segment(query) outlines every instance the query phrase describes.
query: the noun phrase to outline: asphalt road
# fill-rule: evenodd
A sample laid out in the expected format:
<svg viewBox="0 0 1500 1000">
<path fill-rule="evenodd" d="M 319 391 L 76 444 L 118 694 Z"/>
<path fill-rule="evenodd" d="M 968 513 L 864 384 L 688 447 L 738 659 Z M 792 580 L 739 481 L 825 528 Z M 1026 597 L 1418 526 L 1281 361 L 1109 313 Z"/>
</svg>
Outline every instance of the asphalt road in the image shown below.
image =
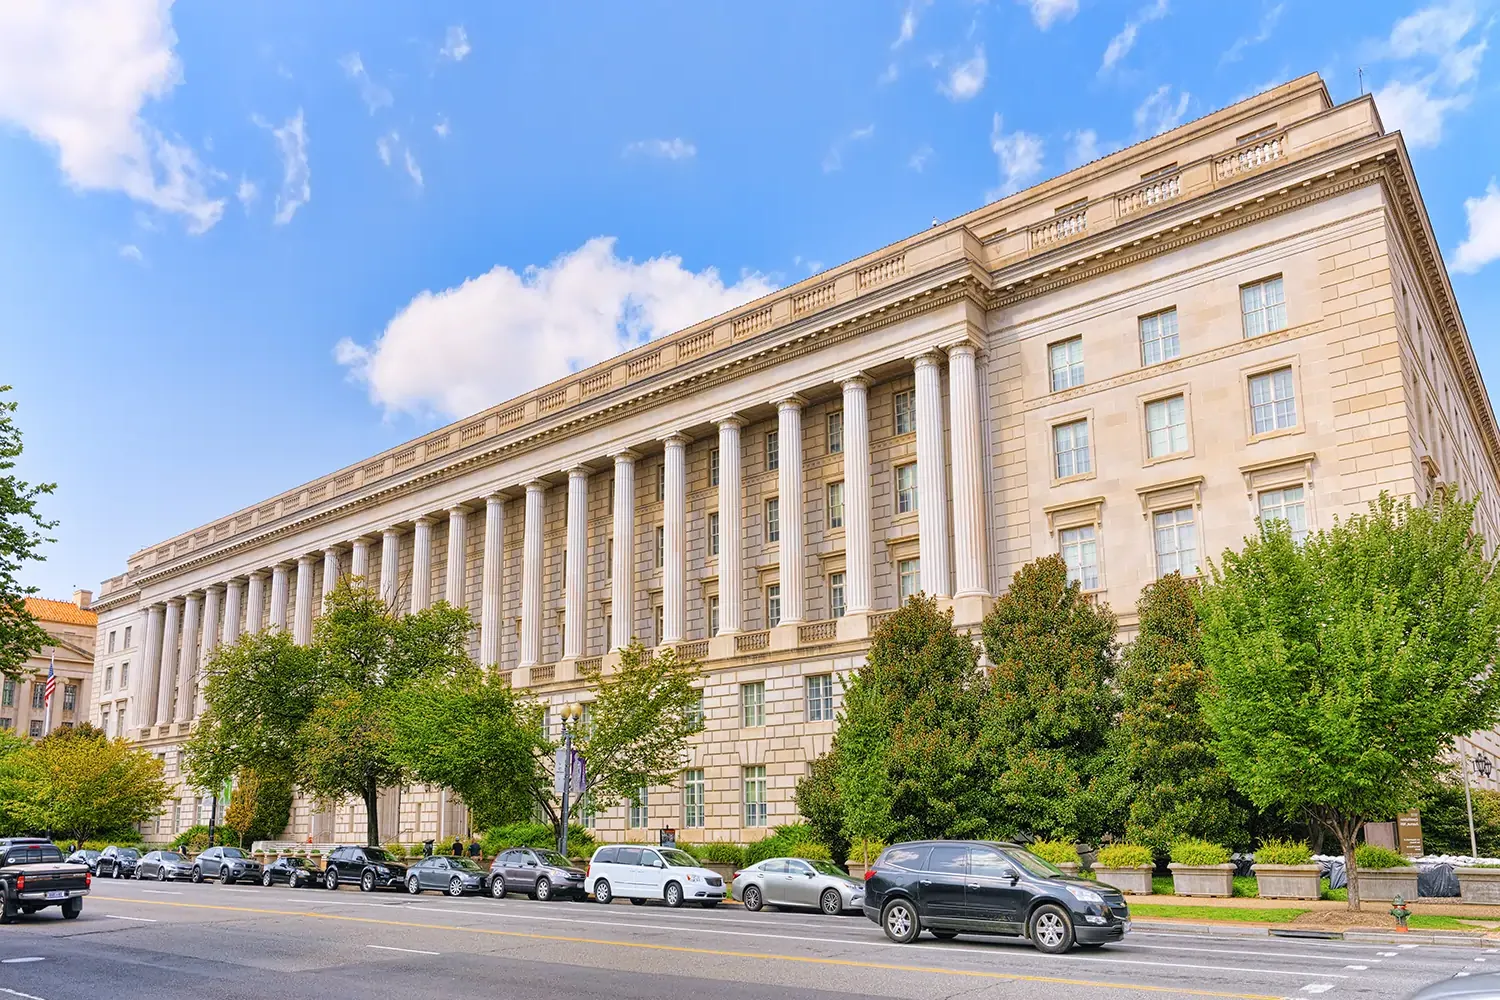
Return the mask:
<svg viewBox="0 0 1500 1000">
<path fill-rule="evenodd" d="M 747 912 L 727 905 L 713 911 L 577 903 L 360 892 L 97 880 L 80 919 L 65 922 L 55 907 L 0 929 L 0 1000 L 214 1000 L 478 998 L 692 998 L 816 1000 L 853 995 L 936 1000 L 947 997 L 1088 1000 L 1206 996 L 1252 998 L 1328 995 L 1400 999 L 1420 985 L 1461 972 L 1500 968 L 1500 953 L 1427 945 L 1380 945 L 1284 939 L 1219 939 L 1137 929 L 1121 945 L 1049 957 L 1018 941 L 967 937 L 894 946 L 862 915 L 832 918 L 809 912 Z"/>
</svg>

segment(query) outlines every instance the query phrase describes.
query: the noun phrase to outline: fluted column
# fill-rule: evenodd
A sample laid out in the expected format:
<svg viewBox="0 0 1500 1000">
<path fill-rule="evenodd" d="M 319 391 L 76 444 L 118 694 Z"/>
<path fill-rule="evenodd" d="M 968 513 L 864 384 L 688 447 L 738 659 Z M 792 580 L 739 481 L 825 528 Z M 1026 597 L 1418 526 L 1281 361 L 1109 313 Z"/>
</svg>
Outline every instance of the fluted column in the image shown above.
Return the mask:
<svg viewBox="0 0 1500 1000">
<path fill-rule="evenodd" d="M 586 627 L 588 523 L 587 516 L 589 469 L 576 467 L 569 470 L 566 522 L 564 641 L 563 659 L 573 660 L 583 656 Z"/>
<path fill-rule="evenodd" d="M 220 641 L 220 628 L 219 623 L 225 589 L 223 585 L 211 585 L 206 589 L 200 635 L 198 659 L 198 680 L 194 711 L 194 717 L 201 715 L 206 705 L 206 675 L 209 662 Z"/>
<path fill-rule="evenodd" d="M 162 649 L 160 677 L 157 687 L 157 698 L 155 720 L 157 724 L 165 724 L 173 719 L 172 705 L 178 666 L 181 617 L 183 602 L 179 597 L 167 601 L 162 637 Z"/>
<path fill-rule="evenodd" d="M 270 600 L 270 627 L 283 630 L 287 627 L 290 592 L 290 567 L 283 562 L 273 567 Z"/>
<path fill-rule="evenodd" d="M 664 470 L 664 510 L 663 635 L 657 640 L 668 643 L 680 642 L 684 638 L 686 613 L 686 545 L 685 534 L 686 506 L 686 447 L 689 439 L 679 433 L 665 439 Z"/>
<path fill-rule="evenodd" d="M 502 592 L 503 568 L 504 498 L 498 495 L 491 495 L 486 498 L 486 522 L 483 554 L 480 626 L 480 664 L 486 668 L 498 665 L 500 657 L 501 625 L 500 615 Z"/>
<path fill-rule="evenodd" d="M 369 538 L 362 537 L 354 540 L 351 545 L 351 556 L 350 573 L 351 577 L 359 578 L 362 586 L 369 586 L 369 559 L 371 542 Z"/>
<path fill-rule="evenodd" d="M 410 611 L 415 612 L 426 610 L 431 605 L 431 580 L 432 570 L 431 559 L 433 518 L 423 516 L 416 519 L 414 531 L 413 560 Z"/>
<path fill-rule="evenodd" d="M 634 636 L 635 568 L 635 462 L 638 457 L 636 453 L 626 450 L 614 455 L 615 490 L 613 516 L 614 544 L 612 571 L 612 632 L 610 649 L 621 649 L 629 645 Z"/>
<path fill-rule="evenodd" d="M 293 641 L 299 645 L 308 645 L 312 642 L 313 622 L 312 605 L 314 574 L 317 557 L 311 554 L 306 554 L 298 558 L 295 609 L 293 624 Z"/>
<path fill-rule="evenodd" d="M 461 505 L 448 508 L 448 533 L 444 601 L 455 607 L 466 607 L 465 585 L 468 507 Z"/>
<path fill-rule="evenodd" d="M 399 549 L 400 531 L 395 528 L 386 528 L 382 534 L 380 590 L 381 598 L 388 608 L 395 609 L 399 590 Z"/>
<path fill-rule="evenodd" d="M 245 632 L 256 633 L 261 631 L 264 625 L 265 587 L 266 577 L 264 571 L 259 570 L 249 574 L 246 599 L 246 610 Z"/>
<path fill-rule="evenodd" d="M 241 633 L 241 621 L 244 596 L 244 585 L 237 579 L 228 582 L 226 586 L 222 631 L 222 643 L 227 646 L 237 641 Z"/>
<path fill-rule="evenodd" d="M 743 558 L 741 429 L 744 421 L 735 414 L 718 419 L 720 464 L 719 507 L 720 552 L 719 557 L 719 635 L 739 632 L 742 627 Z"/>
<path fill-rule="evenodd" d="M 335 589 L 340 575 L 340 553 L 338 548 L 330 547 L 323 550 L 323 575 L 321 587 L 321 596 L 325 597 Z"/>
<path fill-rule="evenodd" d="M 140 685 L 134 698 L 132 724 L 139 729 L 154 726 L 157 694 L 160 683 L 165 605 L 158 604 L 147 608 L 146 630 L 144 651 L 145 657 L 140 676 Z"/>
<path fill-rule="evenodd" d="M 980 412 L 983 401 L 977 366 L 977 352 L 973 344 L 963 343 L 949 348 L 949 386 L 953 463 L 954 546 L 956 569 L 956 597 L 987 596 L 989 592 L 985 570 L 988 561 L 985 523 Z"/>
<path fill-rule="evenodd" d="M 539 663 L 542 635 L 542 599 L 545 501 L 546 483 L 534 480 L 526 485 L 523 555 L 522 608 L 519 665 L 525 668 Z"/>
<path fill-rule="evenodd" d="M 930 597 L 951 597 L 946 473 L 939 355 L 930 352 L 915 358 L 916 406 L 916 428 L 920 562 L 922 590 Z"/>
<path fill-rule="evenodd" d="M 844 506 L 846 614 L 862 613 L 872 611 L 872 536 L 868 402 L 868 381 L 861 375 L 843 381 L 843 418 Z"/>
<path fill-rule="evenodd" d="M 182 625 L 182 634 L 177 684 L 177 694 L 174 721 L 181 723 L 192 720 L 195 701 L 193 688 L 198 672 L 198 653 L 200 641 L 200 626 L 202 615 L 202 597 L 195 592 L 185 598 Z"/>
<path fill-rule="evenodd" d="M 802 410 L 805 401 L 798 395 L 778 401 L 778 431 L 779 453 L 778 476 L 779 520 L 779 579 L 781 594 L 781 624 L 801 622 L 804 618 L 804 593 L 805 581 L 803 517 Z"/>
</svg>

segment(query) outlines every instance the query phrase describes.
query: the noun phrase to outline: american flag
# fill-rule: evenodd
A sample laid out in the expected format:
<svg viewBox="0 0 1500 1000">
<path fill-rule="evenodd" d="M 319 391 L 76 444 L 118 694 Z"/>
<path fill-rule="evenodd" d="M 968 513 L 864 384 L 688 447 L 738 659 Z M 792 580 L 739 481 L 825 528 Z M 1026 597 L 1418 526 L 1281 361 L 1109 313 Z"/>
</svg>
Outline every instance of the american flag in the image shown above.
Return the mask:
<svg viewBox="0 0 1500 1000">
<path fill-rule="evenodd" d="M 55 693 L 56 688 L 55 665 L 55 660 L 49 660 L 49 670 L 46 682 L 44 696 L 44 706 L 50 708 L 50 703 Z"/>
</svg>

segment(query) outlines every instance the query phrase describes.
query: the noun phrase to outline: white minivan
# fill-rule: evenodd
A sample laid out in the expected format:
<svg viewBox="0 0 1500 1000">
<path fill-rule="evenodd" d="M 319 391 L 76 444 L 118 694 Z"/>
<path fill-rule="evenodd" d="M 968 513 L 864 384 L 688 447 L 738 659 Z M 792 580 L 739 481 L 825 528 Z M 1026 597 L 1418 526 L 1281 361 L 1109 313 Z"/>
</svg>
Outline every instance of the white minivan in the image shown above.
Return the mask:
<svg viewBox="0 0 1500 1000">
<path fill-rule="evenodd" d="M 676 848 L 653 847 L 638 845 L 611 845 L 599 847 L 592 856 L 585 880 L 586 889 L 598 902 L 607 904 L 617 897 L 629 898 L 634 905 L 643 905 L 650 899 L 661 899 L 670 907 L 680 907 L 685 902 L 695 902 L 705 908 L 716 907 L 726 894 L 723 877 L 701 866 L 694 857 Z"/>
</svg>

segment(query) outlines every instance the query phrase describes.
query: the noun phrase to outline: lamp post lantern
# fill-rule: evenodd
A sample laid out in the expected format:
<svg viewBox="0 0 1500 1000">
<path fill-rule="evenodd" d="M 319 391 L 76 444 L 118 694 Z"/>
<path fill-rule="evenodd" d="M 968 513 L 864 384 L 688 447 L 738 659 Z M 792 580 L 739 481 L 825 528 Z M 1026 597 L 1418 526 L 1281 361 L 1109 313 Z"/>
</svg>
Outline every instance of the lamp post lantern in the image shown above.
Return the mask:
<svg viewBox="0 0 1500 1000">
<path fill-rule="evenodd" d="M 575 769 L 573 746 L 573 729 L 585 712 L 582 704 L 574 702 L 564 706 L 561 711 L 563 734 L 563 746 L 556 762 L 556 780 L 560 787 L 561 807 L 561 829 L 559 837 L 559 852 L 566 858 L 570 816 L 570 801 Z"/>
<path fill-rule="evenodd" d="M 1479 857 L 1473 813 L 1470 774 L 1471 768 L 1487 780 L 1494 771 L 1494 762 L 1484 751 L 1477 751 L 1473 757 L 1465 755 L 1463 768 L 1465 787 L 1466 808 L 1471 844 L 1471 857 Z"/>
</svg>

